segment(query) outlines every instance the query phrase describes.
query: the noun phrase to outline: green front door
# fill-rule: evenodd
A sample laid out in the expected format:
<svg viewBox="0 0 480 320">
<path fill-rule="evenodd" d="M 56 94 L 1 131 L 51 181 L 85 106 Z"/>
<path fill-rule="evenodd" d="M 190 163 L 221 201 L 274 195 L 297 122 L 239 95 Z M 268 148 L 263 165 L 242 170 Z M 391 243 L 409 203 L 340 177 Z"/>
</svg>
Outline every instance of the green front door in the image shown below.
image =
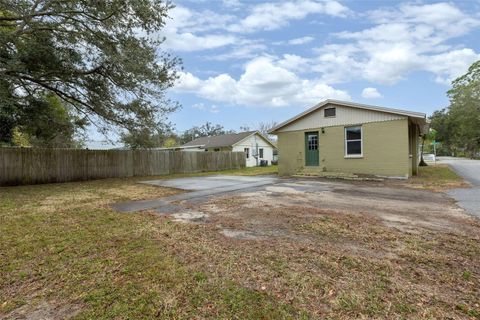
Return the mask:
<svg viewBox="0 0 480 320">
<path fill-rule="evenodd" d="M 305 165 L 308 166 L 319 166 L 319 159 L 318 138 L 318 132 L 309 132 L 305 133 L 305 161 L 306 161 Z"/>
</svg>

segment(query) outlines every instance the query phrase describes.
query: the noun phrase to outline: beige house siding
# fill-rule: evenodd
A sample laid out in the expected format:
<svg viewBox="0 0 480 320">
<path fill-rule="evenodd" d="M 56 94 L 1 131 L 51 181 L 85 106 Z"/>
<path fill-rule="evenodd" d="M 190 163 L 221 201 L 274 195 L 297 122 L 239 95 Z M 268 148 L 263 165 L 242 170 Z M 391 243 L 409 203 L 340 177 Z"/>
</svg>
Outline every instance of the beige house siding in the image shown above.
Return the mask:
<svg viewBox="0 0 480 320">
<path fill-rule="evenodd" d="M 278 130 L 277 132 L 284 132 L 318 128 L 343 125 L 354 125 L 360 123 L 366 123 L 388 121 L 404 119 L 409 118 L 406 116 L 382 112 L 367 110 L 332 104 L 327 104 L 327 105 L 293 122 Z M 336 116 L 324 118 L 324 108 L 336 107 Z"/>
<path fill-rule="evenodd" d="M 304 123 L 301 125 L 306 129 L 291 131 L 282 130 L 278 132 L 279 162 L 279 175 L 292 175 L 305 168 L 305 147 L 304 138 L 305 132 L 319 131 L 319 143 L 320 163 L 317 169 L 322 171 L 341 172 L 364 174 L 370 174 L 401 177 L 411 176 L 412 161 L 409 156 L 412 146 L 411 134 L 409 136 L 409 122 L 407 117 L 399 116 L 403 119 L 391 120 L 387 121 L 362 123 L 366 118 L 358 119 L 354 122 L 328 127 L 324 124 L 311 128 Z M 344 127 L 358 124 L 362 127 L 363 141 L 363 158 L 345 158 Z M 298 121 L 320 118 L 312 115 Z M 286 128 L 293 128 L 294 122 Z M 340 118 L 338 112 L 337 108 L 337 118 Z M 324 127 L 324 133 L 321 132 Z"/>
</svg>

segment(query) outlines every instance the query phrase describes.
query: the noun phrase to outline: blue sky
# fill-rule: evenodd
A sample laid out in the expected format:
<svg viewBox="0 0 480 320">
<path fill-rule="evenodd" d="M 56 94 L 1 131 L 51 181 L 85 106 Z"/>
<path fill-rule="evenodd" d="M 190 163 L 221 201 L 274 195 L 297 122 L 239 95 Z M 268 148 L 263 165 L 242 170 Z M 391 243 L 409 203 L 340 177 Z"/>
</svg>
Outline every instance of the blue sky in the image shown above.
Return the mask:
<svg viewBox="0 0 480 320">
<path fill-rule="evenodd" d="M 197 1 L 179 0 L 170 14 L 171 18 L 162 33 L 167 39 L 161 48 L 182 58 L 184 67 L 177 85 L 168 93 L 171 98 L 180 102 L 183 108 L 169 117 L 179 132 L 208 121 L 220 124 L 229 129 L 239 130 L 240 126 L 256 127 L 259 122 L 283 121 L 327 98 L 345 100 L 430 113 L 448 105 L 446 93 L 452 80 L 466 71 L 469 65 L 480 58 L 480 0 L 443 2 L 419 1 L 408 2 L 394 1 L 318 1 L 314 0 L 260 1 L 225 0 L 221 1 Z"/>
</svg>

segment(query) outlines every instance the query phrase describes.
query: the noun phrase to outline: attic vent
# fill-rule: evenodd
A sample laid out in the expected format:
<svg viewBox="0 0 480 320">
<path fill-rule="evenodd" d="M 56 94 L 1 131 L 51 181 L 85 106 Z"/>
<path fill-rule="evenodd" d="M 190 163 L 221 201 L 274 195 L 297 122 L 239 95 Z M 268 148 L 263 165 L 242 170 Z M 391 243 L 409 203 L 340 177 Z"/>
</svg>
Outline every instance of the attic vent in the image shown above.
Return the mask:
<svg viewBox="0 0 480 320">
<path fill-rule="evenodd" d="M 324 111 L 324 117 L 335 117 L 336 115 L 336 108 L 325 108 Z"/>
</svg>

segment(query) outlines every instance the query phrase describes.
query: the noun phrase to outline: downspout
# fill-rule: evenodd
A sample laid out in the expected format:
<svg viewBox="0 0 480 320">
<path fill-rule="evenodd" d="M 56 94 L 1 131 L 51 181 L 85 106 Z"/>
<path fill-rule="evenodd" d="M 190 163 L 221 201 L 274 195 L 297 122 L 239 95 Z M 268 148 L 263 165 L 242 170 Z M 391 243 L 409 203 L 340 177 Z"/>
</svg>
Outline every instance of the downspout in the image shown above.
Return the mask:
<svg viewBox="0 0 480 320">
<path fill-rule="evenodd" d="M 257 135 L 256 134 L 254 135 L 256 150 L 256 165 L 258 168 L 259 164 L 259 151 L 257 139 Z"/>
</svg>

